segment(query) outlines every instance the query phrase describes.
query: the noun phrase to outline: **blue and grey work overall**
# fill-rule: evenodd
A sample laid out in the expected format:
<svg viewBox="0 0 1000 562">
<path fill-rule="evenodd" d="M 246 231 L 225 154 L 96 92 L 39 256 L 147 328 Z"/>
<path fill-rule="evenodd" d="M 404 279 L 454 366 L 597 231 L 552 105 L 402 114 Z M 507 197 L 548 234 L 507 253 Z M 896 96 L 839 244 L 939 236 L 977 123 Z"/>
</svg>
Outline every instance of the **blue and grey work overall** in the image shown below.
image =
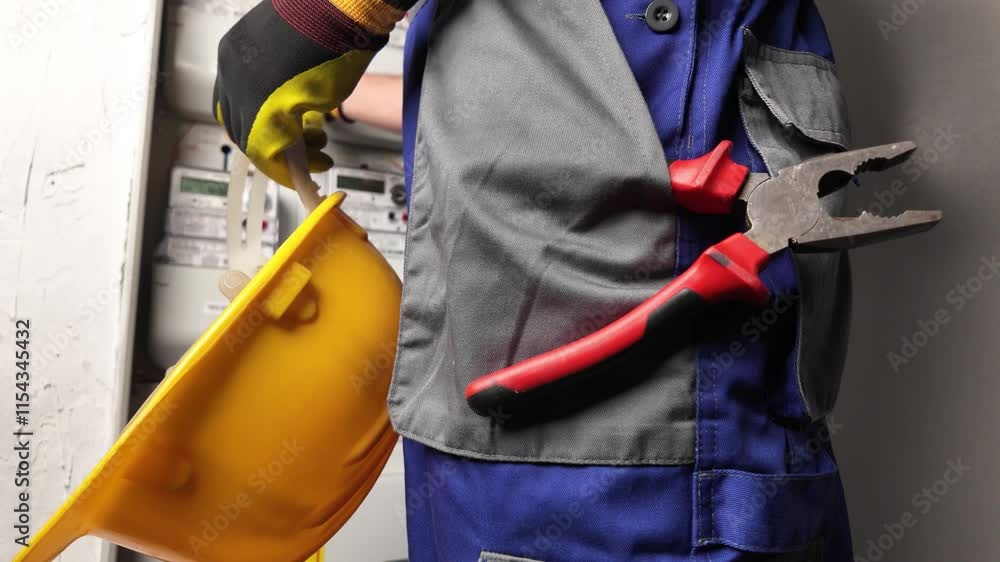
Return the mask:
<svg viewBox="0 0 1000 562">
<path fill-rule="evenodd" d="M 760 173 L 848 146 L 846 114 L 826 32 L 812 0 L 653 0 L 578 0 L 429 0 L 416 11 L 407 44 L 404 147 L 411 206 L 399 351 L 389 401 L 392 422 L 405 440 L 407 527 L 412 561 L 802 561 L 849 562 L 851 547 L 842 488 L 824 419 L 835 399 L 845 351 L 849 274 L 843 253 L 775 257 L 761 276 L 775 296 L 766 309 L 731 306 L 678 331 L 691 339 L 640 364 L 622 366 L 619 379 L 630 381 L 588 404 L 532 423 L 474 415 L 464 400 L 463 390 L 472 379 L 578 339 L 631 310 L 682 271 L 708 246 L 741 229 L 742 216 L 701 216 L 680 211 L 672 202 L 667 162 L 700 157 L 725 138 L 734 141 L 733 158 Z"/>
</svg>

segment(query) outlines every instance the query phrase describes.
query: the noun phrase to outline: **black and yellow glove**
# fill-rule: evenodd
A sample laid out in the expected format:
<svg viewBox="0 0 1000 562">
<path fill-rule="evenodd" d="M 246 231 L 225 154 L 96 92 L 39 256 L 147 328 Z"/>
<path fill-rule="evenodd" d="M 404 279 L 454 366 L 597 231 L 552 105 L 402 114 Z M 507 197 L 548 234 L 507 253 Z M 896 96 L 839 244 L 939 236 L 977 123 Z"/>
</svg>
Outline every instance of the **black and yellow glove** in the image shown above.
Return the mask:
<svg viewBox="0 0 1000 562">
<path fill-rule="evenodd" d="M 352 91 L 377 51 L 385 45 L 390 32 L 415 0 L 264 0 L 236 23 L 219 43 L 218 70 L 213 102 L 216 118 L 227 130 L 231 138 L 260 170 L 279 183 L 291 187 L 292 181 L 283 153 L 303 136 L 303 117 L 310 111 L 326 113 L 339 105 Z M 320 151 L 326 137 L 309 136 L 307 140 L 311 172 L 323 171 L 332 165 L 332 160 Z"/>
</svg>

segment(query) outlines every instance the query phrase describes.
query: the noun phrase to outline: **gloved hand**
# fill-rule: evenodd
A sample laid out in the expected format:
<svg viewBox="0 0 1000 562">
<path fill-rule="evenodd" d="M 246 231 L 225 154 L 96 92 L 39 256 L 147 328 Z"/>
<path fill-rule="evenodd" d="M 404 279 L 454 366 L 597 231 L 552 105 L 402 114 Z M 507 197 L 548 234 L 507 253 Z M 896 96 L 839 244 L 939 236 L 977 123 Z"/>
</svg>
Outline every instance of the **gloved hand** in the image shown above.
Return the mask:
<svg viewBox="0 0 1000 562">
<path fill-rule="evenodd" d="M 283 152 L 303 137 L 303 116 L 310 111 L 327 112 L 338 106 L 352 91 L 376 52 L 387 43 L 388 34 L 413 1 L 387 0 L 264 0 L 236 23 L 219 43 L 218 70 L 213 102 L 216 118 L 227 130 L 231 138 L 258 168 L 280 184 L 292 187 L 292 181 Z M 332 160 L 321 152 L 326 138 L 311 135 L 307 137 L 310 168 L 314 173 L 332 167 Z"/>
</svg>

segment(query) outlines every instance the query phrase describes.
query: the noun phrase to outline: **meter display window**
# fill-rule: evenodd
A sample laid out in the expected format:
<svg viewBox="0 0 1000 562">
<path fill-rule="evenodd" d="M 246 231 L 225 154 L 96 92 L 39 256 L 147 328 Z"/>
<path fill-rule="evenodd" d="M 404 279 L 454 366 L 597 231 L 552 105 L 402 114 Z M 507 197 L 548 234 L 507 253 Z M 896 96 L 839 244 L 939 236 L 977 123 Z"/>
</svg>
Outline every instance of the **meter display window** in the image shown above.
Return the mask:
<svg viewBox="0 0 1000 562">
<path fill-rule="evenodd" d="M 180 187 L 180 192 L 202 195 L 225 197 L 228 190 L 228 185 L 222 182 L 215 181 L 185 176 L 181 178 Z"/>
<path fill-rule="evenodd" d="M 370 193 L 385 194 L 385 182 L 381 179 L 369 179 L 355 176 L 341 175 L 337 177 L 337 188 L 368 192 Z"/>
</svg>

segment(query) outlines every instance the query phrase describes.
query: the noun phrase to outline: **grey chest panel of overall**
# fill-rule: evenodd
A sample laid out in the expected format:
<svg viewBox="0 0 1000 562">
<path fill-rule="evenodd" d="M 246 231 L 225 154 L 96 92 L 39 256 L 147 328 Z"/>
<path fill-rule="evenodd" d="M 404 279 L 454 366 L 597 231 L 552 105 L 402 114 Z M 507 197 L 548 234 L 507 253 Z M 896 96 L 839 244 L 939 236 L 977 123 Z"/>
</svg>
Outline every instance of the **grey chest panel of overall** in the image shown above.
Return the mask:
<svg viewBox="0 0 1000 562">
<path fill-rule="evenodd" d="M 603 464 L 683 464 L 694 460 L 694 360 L 691 346 L 621 366 L 620 379 L 643 375 L 595 403 L 528 425 L 520 425 L 501 412 L 492 417 L 476 416 L 465 403 L 464 388 L 474 378 L 572 341 L 614 320 L 652 295 L 674 275 L 676 227 L 666 164 L 648 109 L 598 1 L 441 0 L 437 4 L 424 73 L 416 143 L 399 349 L 388 405 L 395 428 L 404 436 L 448 452 L 490 460 Z"/>
</svg>

